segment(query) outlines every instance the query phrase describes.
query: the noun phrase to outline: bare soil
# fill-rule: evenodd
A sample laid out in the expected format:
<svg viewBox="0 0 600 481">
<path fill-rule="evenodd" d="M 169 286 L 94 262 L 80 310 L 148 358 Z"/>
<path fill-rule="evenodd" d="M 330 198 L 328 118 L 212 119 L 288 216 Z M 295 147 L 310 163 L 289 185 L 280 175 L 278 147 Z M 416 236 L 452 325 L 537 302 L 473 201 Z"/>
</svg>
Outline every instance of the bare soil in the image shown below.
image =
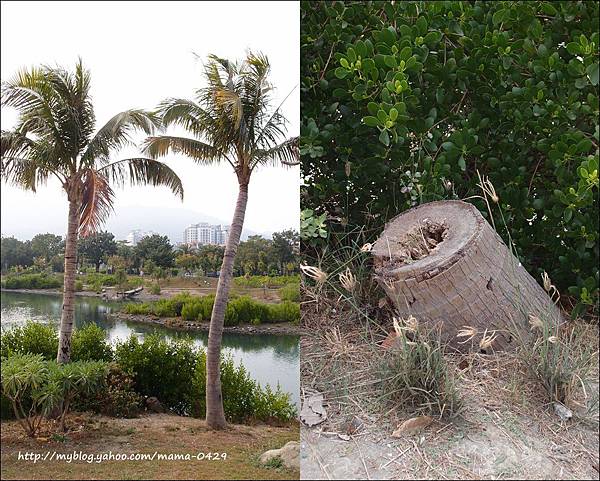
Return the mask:
<svg viewBox="0 0 600 481">
<path fill-rule="evenodd" d="M 270 468 L 260 465 L 257 460 L 264 451 L 280 447 L 289 441 L 298 440 L 298 426 L 285 427 L 230 425 L 226 431 L 213 431 L 207 428 L 203 420 L 164 414 L 155 414 L 133 419 L 118 419 L 92 415 L 75 413 L 69 416 L 68 423 L 72 430 L 63 437 L 50 434 L 55 431 L 51 425 L 37 439 L 27 438 L 16 421 L 3 421 L 1 428 L 1 479 L 298 479 L 300 473 L 283 468 Z M 32 452 L 43 454 L 56 452 L 65 454 L 79 452 L 100 455 L 108 453 L 118 454 L 153 453 L 170 454 L 227 453 L 226 460 L 139 460 L 117 460 L 91 463 L 83 461 L 49 460 L 36 462 L 18 459 L 18 453 Z"/>
<path fill-rule="evenodd" d="M 303 305 L 301 378 L 303 398 L 315 390 L 324 394 L 328 419 L 317 427 L 301 427 L 301 479 L 598 479 L 598 384 L 594 382 L 594 390 L 580 395 L 570 407 L 576 414 L 570 421 L 563 421 L 554 413 L 541 386 L 525 372 L 524 367 L 514 353 L 449 355 L 448 361 L 457 378 L 463 409 L 451 420 L 438 420 L 416 434 L 395 438 L 390 436 L 400 423 L 416 415 L 405 408 L 383 405 L 369 363 L 387 333 L 378 326 L 366 326 L 334 302 Z M 585 342 L 598 343 L 598 327 L 587 325 Z"/>
</svg>

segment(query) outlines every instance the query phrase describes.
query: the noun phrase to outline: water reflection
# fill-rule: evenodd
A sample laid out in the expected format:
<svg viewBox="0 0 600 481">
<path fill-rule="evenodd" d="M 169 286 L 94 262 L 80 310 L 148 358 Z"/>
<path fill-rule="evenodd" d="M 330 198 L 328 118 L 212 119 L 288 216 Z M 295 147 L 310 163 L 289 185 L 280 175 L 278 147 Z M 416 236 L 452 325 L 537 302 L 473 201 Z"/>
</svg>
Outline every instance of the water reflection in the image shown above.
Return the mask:
<svg viewBox="0 0 600 481">
<path fill-rule="evenodd" d="M 295 403 L 299 405 L 299 336 L 249 335 L 225 333 L 223 337 L 224 353 L 231 355 L 236 363 L 243 362 L 252 377 L 263 385 L 268 383 L 274 386 L 279 383 L 282 389 L 290 393 Z M 93 321 L 107 331 L 107 337 L 113 342 L 126 339 L 133 333 L 140 338 L 149 333 L 156 331 L 168 338 L 190 336 L 196 346 L 205 347 L 207 343 L 207 332 L 182 332 L 167 328 L 126 321 L 116 321 L 108 318 L 107 314 L 118 311 L 119 303 L 105 301 L 94 297 L 76 297 L 75 318 L 75 325 L 80 326 L 86 322 Z M 60 296 L 44 294 L 18 293 L 3 291 L 1 297 L 1 321 L 2 329 L 7 329 L 30 320 L 58 325 L 62 305 Z"/>
</svg>

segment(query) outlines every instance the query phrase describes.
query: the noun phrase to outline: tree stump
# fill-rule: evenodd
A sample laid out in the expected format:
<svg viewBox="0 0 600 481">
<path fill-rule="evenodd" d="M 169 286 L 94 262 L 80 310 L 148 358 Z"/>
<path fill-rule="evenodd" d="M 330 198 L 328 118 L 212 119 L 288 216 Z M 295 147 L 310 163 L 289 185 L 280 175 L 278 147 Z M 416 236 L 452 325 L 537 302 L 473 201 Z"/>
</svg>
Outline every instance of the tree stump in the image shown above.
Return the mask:
<svg viewBox="0 0 600 481">
<path fill-rule="evenodd" d="M 476 207 L 465 202 L 452 200 L 427 203 L 404 212 L 389 222 L 372 249 L 376 279 L 393 303 L 401 317 L 413 316 L 427 325 L 440 325 L 442 340 L 452 348 L 463 350 L 478 346 L 483 334 L 497 336 L 488 350 L 508 349 L 516 344 L 513 335 L 517 329 L 522 336 L 530 332 L 529 315 L 534 315 L 553 324 L 562 322 L 561 313 L 544 290 L 528 273 L 481 214 Z M 466 326 L 474 328 L 478 333 L 471 341 L 465 343 L 465 338 L 457 338 L 458 331 Z"/>
</svg>

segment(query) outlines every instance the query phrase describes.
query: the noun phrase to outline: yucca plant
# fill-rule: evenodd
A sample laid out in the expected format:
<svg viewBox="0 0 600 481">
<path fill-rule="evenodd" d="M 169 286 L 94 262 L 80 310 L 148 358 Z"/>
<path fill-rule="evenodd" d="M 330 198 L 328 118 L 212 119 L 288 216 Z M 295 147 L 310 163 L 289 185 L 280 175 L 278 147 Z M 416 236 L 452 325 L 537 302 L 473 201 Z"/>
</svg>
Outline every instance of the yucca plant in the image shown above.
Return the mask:
<svg viewBox="0 0 600 481">
<path fill-rule="evenodd" d="M 239 193 L 227 241 L 211 318 L 207 352 L 206 421 L 211 428 L 222 429 L 226 426 L 221 392 L 219 363 L 225 312 L 232 278 L 234 261 L 243 226 L 248 196 L 248 189 L 252 173 L 261 165 L 293 165 L 299 163 L 298 138 L 285 138 L 286 120 L 279 107 L 273 108 L 273 87 L 268 80 L 270 66 L 266 56 L 249 52 L 243 62 L 233 62 L 213 55 L 209 56 L 204 72 L 207 85 L 197 91 L 194 100 L 170 98 L 161 103 L 158 110 L 165 126 L 177 126 L 185 129 L 190 137 L 166 136 L 152 136 L 147 141 L 145 151 L 153 157 L 160 157 L 172 153 L 182 153 L 201 165 L 229 163 L 237 178 Z"/>
<path fill-rule="evenodd" d="M 183 197 L 182 184 L 175 172 L 166 165 L 152 158 L 139 157 L 116 161 L 112 161 L 111 155 L 122 148 L 133 144 L 132 134 L 138 131 L 151 135 L 160 123 L 155 115 L 141 110 L 130 110 L 118 113 L 97 131 L 90 91 L 91 75 L 79 59 L 72 73 L 60 67 L 36 67 L 20 71 L 13 79 L 2 83 L 2 107 L 12 107 L 18 111 L 18 120 L 15 128 L 1 133 L 1 175 L 3 179 L 25 189 L 34 191 L 51 177 L 57 179 L 65 192 L 69 203 L 67 236 L 65 246 L 63 303 L 57 361 L 61 363 L 70 361 L 70 347 L 74 317 L 74 301 L 77 243 L 79 235 L 86 236 L 96 231 L 112 210 L 114 198 L 113 185 L 121 186 L 126 182 L 134 184 L 166 185 L 178 196 Z"/>
</svg>

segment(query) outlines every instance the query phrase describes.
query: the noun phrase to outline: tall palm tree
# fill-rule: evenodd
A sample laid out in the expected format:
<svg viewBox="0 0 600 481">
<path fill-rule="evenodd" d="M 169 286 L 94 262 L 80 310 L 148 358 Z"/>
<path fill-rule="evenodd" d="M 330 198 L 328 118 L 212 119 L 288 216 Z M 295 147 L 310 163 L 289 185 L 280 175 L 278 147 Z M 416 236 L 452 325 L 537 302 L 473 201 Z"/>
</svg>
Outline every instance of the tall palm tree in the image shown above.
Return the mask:
<svg viewBox="0 0 600 481">
<path fill-rule="evenodd" d="M 267 57 L 249 52 L 244 61 L 238 63 L 210 55 L 204 69 L 207 86 L 197 90 L 195 100 L 171 98 L 160 104 L 158 111 L 162 118 L 164 126 L 174 125 L 185 129 L 191 137 L 155 136 L 147 139 L 145 151 L 154 158 L 173 153 L 182 153 L 203 166 L 226 162 L 232 167 L 237 178 L 239 193 L 227 241 L 211 318 L 207 351 L 206 414 L 207 424 L 216 430 L 226 427 L 220 384 L 220 356 L 224 317 L 232 278 L 234 261 L 242 230 L 248 197 L 248 188 L 252 172 L 259 166 L 269 164 L 293 165 L 298 163 L 298 138 L 285 139 L 286 120 L 278 108 L 273 108 L 272 101 L 273 86 L 267 81 L 270 68 Z"/>
<path fill-rule="evenodd" d="M 131 135 L 139 130 L 151 136 L 160 123 L 156 116 L 140 110 L 128 110 L 114 116 L 99 130 L 95 132 L 95 117 L 90 95 L 90 74 L 79 59 L 73 73 L 58 67 L 41 67 L 22 70 L 11 80 L 2 83 L 1 97 L 3 106 L 14 107 L 18 112 L 18 120 L 15 129 L 1 132 L 1 175 L 4 180 L 33 191 L 51 177 L 58 179 L 67 196 L 69 207 L 64 263 L 64 289 L 57 362 L 69 362 L 74 315 L 74 287 L 78 235 L 85 236 L 95 232 L 112 210 L 114 194 L 111 184 L 121 186 L 128 182 L 133 184 L 165 185 L 182 198 L 183 190 L 180 179 L 168 166 L 154 159 L 141 157 L 111 162 L 111 154 L 123 147 L 133 143 Z"/>
</svg>

